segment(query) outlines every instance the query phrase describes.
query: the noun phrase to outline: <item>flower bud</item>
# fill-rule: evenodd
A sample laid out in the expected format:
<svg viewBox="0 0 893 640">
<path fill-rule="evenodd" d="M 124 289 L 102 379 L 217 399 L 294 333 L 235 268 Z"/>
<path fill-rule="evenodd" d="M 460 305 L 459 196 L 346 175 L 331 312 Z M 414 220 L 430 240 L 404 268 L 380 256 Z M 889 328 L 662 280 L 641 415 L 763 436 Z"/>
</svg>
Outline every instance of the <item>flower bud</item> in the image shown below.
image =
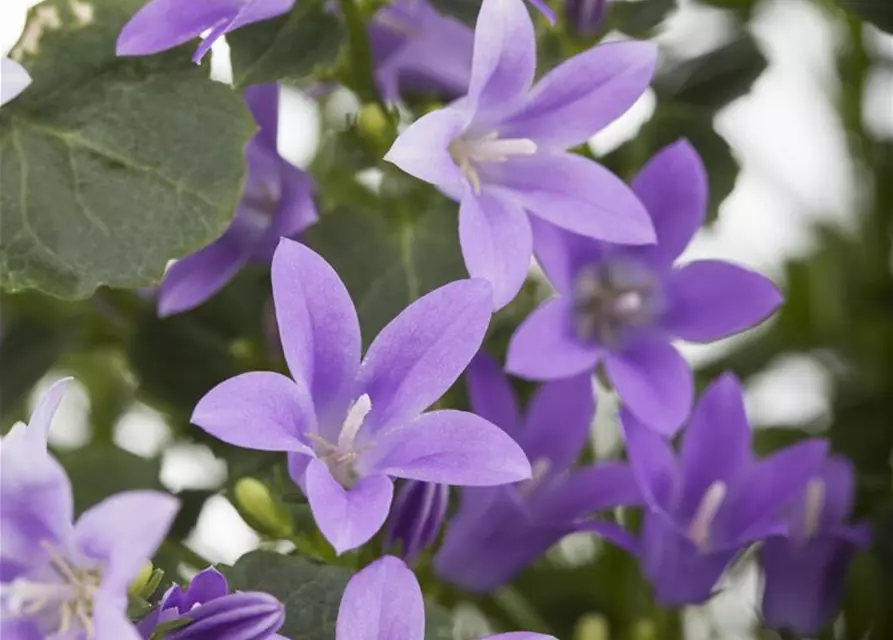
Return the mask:
<svg viewBox="0 0 893 640">
<path fill-rule="evenodd" d="M 184 615 L 189 619 L 188 623 L 165 634 L 165 640 L 267 640 L 281 628 L 285 619 L 284 605 L 273 596 L 262 592 L 237 592 L 213 600 L 196 607 Z"/>
<path fill-rule="evenodd" d="M 609 640 L 610 636 L 610 631 L 607 619 L 603 616 L 598 614 L 588 614 L 580 619 L 576 625 L 574 633 L 574 640 Z"/>
<path fill-rule="evenodd" d="M 264 533 L 276 538 L 287 537 L 292 533 L 291 519 L 275 501 L 265 484 L 254 478 L 247 477 L 239 480 L 234 487 L 235 500 L 238 506 Z"/>
<path fill-rule="evenodd" d="M 395 132 L 392 124 L 388 116 L 378 104 L 370 103 L 362 106 L 357 117 L 357 129 L 361 137 L 371 143 L 377 146 L 389 146 L 393 140 Z"/>
<path fill-rule="evenodd" d="M 406 481 L 397 493 L 386 533 L 385 542 L 386 549 L 400 543 L 402 557 L 408 562 L 414 562 L 422 551 L 432 544 L 435 540 L 446 513 L 448 498 L 448 486 L 418 481 Z"/>
<path fill-rule="evenodd" d="M 140 572 L 128 587 L 128 591 L 129 595 L 135 598 L 147 599 L 153 594 L 160 584 L 165 573 L 160 569 L 155 569 L 152 562 L 148 562 L 141 568 Z"/>
<path fill-rule="evenodd" d="M 565 4 L 565 17 L 569 30 L 574 34 L 581 37 L 588 37 L 596 34 L 601 26 L 607 12 L 608 0 L 568 0 Z"/>
</svg>

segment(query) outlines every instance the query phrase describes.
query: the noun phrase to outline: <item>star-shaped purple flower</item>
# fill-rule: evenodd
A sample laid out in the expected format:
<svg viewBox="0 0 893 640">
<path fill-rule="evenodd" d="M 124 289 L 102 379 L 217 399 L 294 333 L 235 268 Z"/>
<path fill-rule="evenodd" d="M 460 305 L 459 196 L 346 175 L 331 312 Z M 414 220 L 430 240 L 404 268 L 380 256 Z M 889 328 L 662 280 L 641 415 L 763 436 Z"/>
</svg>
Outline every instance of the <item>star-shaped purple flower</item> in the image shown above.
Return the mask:
<svg viewBox="0 0 893 640">
<path fill-rule="evenodd" d="M 70 481 L 60 464 L 47 450 L 47 432 L 70 379 L 56 382 L 41 398 L 27 426 L 19 422 L 0 443 L 0 634 L 3 638 L 76 640 L 86 637 L 137 640 L 141 637 L 126 615 L 128 586 L 164 539 L 180 503 L 170 495 L 149 491 L 133 491 L 117 494 L 85 511 L 73 525 L 73 501 Z"/>
<path fill-rule="evenodd" d="M 812 636 L 832 620 L 839 607 L 844 588 L 847 568 L 856 551 L 870 545 L 870 527 L 864 523 L 849 525 L 854 489 L 854 476 L 851 462 L 839 456 L 831 456 L 818 474 L 811 478 L 795 502 L 787 520 L 787 529 L 783 535 L 771 537 L 764 542 L 760 553 L 765 576 L 762 610 L 767 625 L 776 628 L 785 628 L 804 636 Z"/>
<path fill-rule="evenodd" d="M 283 238 L 272 260 L 273 295 L 282 346 L 293 379 L 271 372 L 246 373 L 219 384 L 200 401 L 193 414 L 193 422 L 227 443 L 252 449 L 289 452 L 290 474 L 306 495 L 319 529 L 339 553 L 362 545 L 381 529 L 390 509 L 394 477 L 457 485 L 486 486 L 518 481 L 530 477 L 531 469 L 524 453 L 502 430 L 474 414 L 453 410 L 423 411 L 439 399 L 460 375 L 482 343 L 490 318 L 491 288 L 485 280 L 465 280 L 446 285 L 415 301 L 380 332 L 361 361 L 360 329 L 355 308 L 339 276 L 319 255 L 299 244 Z"/>
<path fill-rule="evenodd" d="M 781 519 L 783 510 L 821 468 L 827 453 L 827 443 L 819 439 L 796 444 L 762 460 L 755 458 L 751 451 L 751 432 L 745 413 L 742 388 L 734 376 L 726 373 L 708 387 L 695 407 L 682 437 L 678 458 L 664 439 L 625 410 L 620 412 L 630 461 L 649 509 L 645 516 L 639 550 L 642 568 L 654 586 L 656 599 L 664 605 L 694 604 L 707 600 L 723 571 L 736 555 L 753 542 L 781 532 L 784 526 Z"/>
<path fill-rule="evenodd" d="M 18 63 L 4 56 L 0 56 L 0 95 L 0 106 L 4 105 L 16 97 L 24 91 L 31 82 L 31 78 L 25 69 Z"/>
<path fill-rule="evenodd" d="M 628 247 L 595 241 L 537 221 L 535 228 L 537 258 L 558 294 L 532 313 L 517 329 L 508 349 L 507 370 L 524 378 L 539 380 L 556 379 L 589 371 L 601 364 L 624 405 L 640 420 L 661 433 L 673 434 L 689 414 L 693 393 L 692 374 L 687 362 L 672 344 L 674 338 L 705 343 L 740 332 L 756 324 L 773 312 L 783 299 L 770 279 L 722 260 L 702 260 L 674 268 L 674 263 L 703 221 L 707 205 L 706 175 L 698 155 L 684 140 L 663 149 L 645 166 L 632 185 L 650 212 L 659 240 L 654 246 Z"/>
<path fill-rule="evenodd" d="M 217 293 L 249 262 L 268 264 L 280 237 L 294 237 L 318 220 L 317 211 L 312 196 L 312 183 L 308 175 L 293 166 L 279 155 L 277 147 L 279 85 L 275 84 L 252 86 L 245 91 L 245 99 L 260 129 L 246 147 L 247 179 L 234 219 L 222 236 L 202 249 L 174 263 L 165 274 L 158 294 L 158 313 L 163 317 L 195 308 Z"/>
<path fill-rule="evenodd" d="M 460 203 L 458 233 L 469 274 L 490 280 L 494 287 L 494 306 L 499 309 L 515 297 L 526 277 L 533 248 L 530 215 L 581 234 L 610 241 L 637 244 L 654 242 L 654 231 L 644 207 L 621 180 L 596 163 L 565 150 L 579 144 L 625 112 L 646 89 L 656 66 L 656 47 L 650 43 L 622 42 L 597 47 L 571 58 L 541 79 L 532 89 L 536 57 L 535 32 L 528 12 L 521 0 L 484 0 L 477 20 L 469 95 L 414 122 L 395 142 L 385 158 L 413 176 L 436 185 L 443 193 Z"/>
<path fill-rule="evenodd" d="M 170 49 L 196 38 L 205 31 L 210 31 L 209 35 L 200 43 L 193 57 L 194 62 L 199 62 L 218 39 L 226 34 L 249 24 L 266 20 L 287 13 L 293 6 L 296 0 L 151 0 L 131 18 L 119 34 L 116 53 L 120 56 L 136 56 L 149 55 Z"/>
<path fill-rule="evenodd" d="M 470 488 L 462 490 L 459 510 L 451 518 L 441 547 L 434 559 L 437 574 L 465 589 L 481 592 L 492 590 L 506 583 L 564 536 L 581 528 L 599 533 L 616 542 L 629 541 L 629 536 L 612 523 L 601 521 L 582 522 L 586 516 L 621 505 L 641 505 L 641 496 L 629 466 L 619 463 L 608 463 L 576 469 L 572 468 L 587 440 L 595 409 L 591 380 L 587 375 L 545 384 L 534 394 L 525 416 L 520 411 L 510 383 L 493 360 L 484 353 L 475 358 L 467 372 L 469 398 L 474 411 L 502 428 L 518 442 L 532 462 L 533 478 L 516 484 L 491 488 Z"/>
<path fill-rule="evenodd" d="M 425 605 L 420 585 L 412 572 L 398 557 L 384 556 L 367 566 L 352 577 L 343 594 L 337 618 L 335 640 L 425 640 Z M 488 636 L 479 640 L 557 640 L 552 636 L 529 632 L 514 632 Z"/>
</svg>

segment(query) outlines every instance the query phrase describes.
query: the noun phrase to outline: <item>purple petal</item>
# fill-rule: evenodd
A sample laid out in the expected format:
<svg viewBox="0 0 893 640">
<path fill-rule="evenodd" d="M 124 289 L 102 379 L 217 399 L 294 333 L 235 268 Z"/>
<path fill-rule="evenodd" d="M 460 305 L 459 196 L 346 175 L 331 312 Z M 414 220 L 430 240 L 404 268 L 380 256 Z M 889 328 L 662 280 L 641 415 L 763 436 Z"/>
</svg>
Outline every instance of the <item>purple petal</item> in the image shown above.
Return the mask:
<svg viewBox="0 0 893 640">
<path fill-rule="evenodd" d="M 657 48 L 653 43 L 628 41 L 597 46 L 571 58 L 550 72 L 537 83 L 523 108 L 509 118 L 500 129 L 501 138 L 531 138 L 538 144 L 560 151 L 583 143 L 604 127 L 625 113 L 646 90 L 654 74 L 657 62 Z"/>
<path fill-rule="evenodd" d="M 446 485 L 417 481 L 405 481 L 397 491 L 386 530 L 384 548 L 391 548 L 399 544 L 402 558 L 412 564 L 425 549 L 433 544 L 446 515 L 450 488 Z"/>
<path fill-rule="evenodd" d="M 578 272 L 583 267 L 600 263 L 604 255 L 604 245 L 596 240 L 570 232 L 533 216 L 531 220 L 536 258 L 551 283 L 561 294 L 569 296 L 573 294 L 575 280 Z"/>
<path fill-rule="evenodd" d="M 51 385 L 39 398 L 29 420 L 28 429 L 22 434 L 38 447 L 46 450 L 48 434 L 52 421 L 73 378 L 67 377 L 58 380 Z"/>
<path fill-rule="evenodd" d="M 592 376 L 587 373 L 572 378 L 546 383 L 537 390 L 531 399 L 524 428 L 516 438 L 531 461 L 547 460 L 550 469 L 557 471 L 566 469 L 576 460 L 588 438 L 595 411 L 595 395 L 592 386 Z"/>
<path fill-rule="evenodd" d="M 204 640 L 210 638 L 217 640 L 270 640 L 272 634 L 281 628 L 285 619 L 284 605 L 271 595 L 261 592 L 236 592 L 222 597 L 197 607 L 187 613 L 191 622 L 185 626 L 163 634 L 167 640 Z"/>
<path fill-rule="evenodd" d="M 554 26 L 556 21 L 556 16 L 554 11 L 548 6 L 544 0 L 528 0 L 537 10 L 545 16 L 551 25 Z"/>
<path fill-rule="evenodd" d="M 481 638 L 481 640 L 557 640 L 554 636 L 532 632 L 510 632 L 508 633 L 503 633 Z"/>
<path fill-rule="evenodd" d="M 498 426 L 508 433 L 515 436 L 521 424 L 519 409 L 511 383 L 493 358 L 482 350 L 474 358 L 466 371 L 466 382 L 470 406 L 473 412 Z"/>
<path fill-rule="evenodd" d="M 459 200 L 466 187 L 466 182 L 459 168 L 451 157 L 448 146 L 462 135 L 468 115 L 462 108 L 451 107 L 437 110 L 423 116 L 401 133 L 383 159 L 392 163 L 408 174 L 437 186 L 455 200 Z"/>
<path fill-rule="evenodd" d="M 127 586 L 137 575 L 144 564 L 152 558 L 167 534 L 180 506 L 180 501 L 170 495 L 154 491 L 127 491 L 111 496 L 83 513 L 75 524 L 75 539 L 80 551 L 91 558 L 102 561 L 107 564 L 101 589 L 111 596 L 124 592 Z"/>
<path fill-rule="evenodd" d="M 336 640 L 422 640 L 425 633 L 425 608 L 421 589 L 414 575 L 402 561 L 392 556 L 383 556 L 353 576 L 345 589 L 339 609 L 336 628 Z"/>
<path fill-rule="evenodd" d="M 668 331 L 682 339 L 697 342 L 708 342 L 741 332 L 763 321 L 784 301 L 775 284 L 764 276 L 729 263 L 716 260 L 705 260 L 691 263 L 673 271 L 667 286 L 667 296 L 670 306 L 660 324 Z"/>
<path fill-rule="evenodd" d="M 621 409 L 620 418 L 626 443 L 626 448 L 632 470 L 644 498 L 652 509 L 664 510 L 668 509 L 679 479 L 679 470 L 671 448 L 665 439 L 641 422 L 626 409 Z"/>
<path fill-rule="evenodd" d="M 531 476 L 530 464 L 522 449 L 502 430 L 475 414 L 453 410 L 441 410 L 424 414 L 402 427 L 381 434 L 376 440 L 377 444 L 366 456 L 369 465 L 376 472 L 398 477 L 459 486 L 485 486 L 498 485 L 524 480 Z"/>
<path fill-rule="evenodd" d="M 212 601 L 226 595 L 229 591 L 228 583 L 224 575 L 213 567 L 209 567 L 200 572 L 193 578 L 184 594 L 181 612 L 189 611 L 195 605 Z"/>
<path fill-rule="evenodd" d="M 499 310 L 515 298 L 527 277 L 533 249 L 530 223 L 524 210 L 510 202 L 482 193 L 478 197 L 467 191 L 462 199 L 459 214 L 459 237 L 466 266 L 471 277 L 487 279 L 493 286 L 493 310 Z"/>
<path fill-rule="evenodd" d="M 822 528 L 832 528 L 840 525 L 848 519 L 852 511 L 855 491 L 855 478 L 853 464 L 845 457 L 838 455 L 832 455 L 825 463 L 821 473 L 821 478 L 824 483 L 823 496 L 823 505 L 820 524 Z"/>
<path fill-rule="evenodd" d="M 306 469 L 306 488 L 308 501 L 316 523 L 323 535 L 335 549 L 338 554 L 361 546 L 379 531 L 387 519 L 393 495 L 393 483 L 387 476 L 379 474 L 366 476 L 350 489 L 346 489 L 333 478 L 324 462 L 313 459 Z"/>
<path fill-rule="evenodd" d="M 478 112 L 494 110 L 498 113 L 518 103 L 528 92 L 533 80 L 536 64 L 536 40 L 533 24 L 522 0 L 483 0 L 476 25 L 471 77 L 468 93 L 469 101 Z"/>
<path fill-rule="evenodd" d="M 619 352 L 609 352 L 605 354 L 604 366 L 609 379 L 623 402 L 634 415 L 650 427 L 663 434 L 668 435 L 675 433 L 688 415 L 691 408 L 694 390 L 693 377 L 690 367 L 681 354 L 669 343 L 659 338 L 645 338 L 637 340 Z"/>
<path fill-rule="evenodd" d="M 232 445 L 256 450 L 310 452 L 304 441 L 305 434 L 316 432 L 316 420 L 307 390 L 302 384 L 277 373 L 267 372 L 249 372 L 224 381 L 212 389 L 200 400 L 193 413 L 191 422 L 215 437 Z"/>
<path fill-rule="evenodd" d="M 251 112 L 253 118 L 259 129 L 254 139 L 259 141 L 269 150 L 276 151 L 279 120 L 279 104 L 280 88 L 278 82 L 259 85 L 254 85 L 245 89 L 244 94 L 245 101 Z"/>
<path fill-rule="evenodd" d="M 320 256 L 310 249 L 293 241 L 282 239 L 273 258 L 272 271 L 273 294 L 279 331 L 286 359 L 293 377 L 304 382 L 313 398 L 320 424 L 340 423 L 351 399 L 351 388 L 359 366 L 361 351 L 361 339 L 359 323 L 352 300 L 335 270 Z"/>
<path fill-rule="evenodd" d="M 633 554 L 638 554 L 641 552 L 639 542 L 625 529 L 616 523 L 599 520 L 588 520 L 581 523 L 576 527 L 575 532 L 593 533 L 621 549 Z"/>
<path fill-rule="evenodd" d="M 649 244 L 655 242 L 655 234 L 648 212 L 631 190 L 622 180 L 596 162 L 575 154 L 539 152 L 530 156 L 514 156 L 508 162 L 483 165 L 480 171 L 487 185 L 498 185 L 499 193 L 514 200 L 532 214 L 569 231 L 589 237 L 620 244 Z"/>
<path fill-rule="evenodd" d="M 599 347 L 581 342 L 573 333 L 571 303 L 560 297 L 548 301 L 533 312 L 521 323 L 511 339 L 508 351 L 506 370 L 514 375 L 535 380 L 549 380 L 570 377 L 593 369 L 599 357 Z"/>
<path fill-rule="evenodd" d="M 429 293 L 412 303 L 382 330 L 370 347 L 362 363 L 358 381 L 359 388 L 371 398 L 372 408 L 364 423 L 364 429 L 375 431 L 410 420 L 441 397 L 462 373 L 480 347 L 490 321 L 492 304 L 492 288 L 485 280 L 474 279 L 450 283 Z"/>
<path fill-rule="evenodd" d="M 141 635 L 135 626 L 128 618 L 126 614 L 127 601 L 122 592 L 121 598 L 113 597 L 108 594 L 102 593 L 97 595 L 94 602 L 93 622 L 95 627 L 94 632 L 96 638 L 113 638 L 117 640 L 142 640 Z M 18 636 L 14 636 L 18 640 Z"/>
<path fill-rule="evenodd" d="M 561 481 L 539 492 L 534 492 L 528 497 L 529 509 L 540 523 L 572 523 L 587 515 L 621 506 L 642 506 L 645 501 L 636 477 L 629 465 L 618 462 L 604 462 L 577 469 L 565 477 L 559 477 Z"/>
<path fill-rule="evenodd" d="M 37 625 L 36 622 L 29 619 L 19 618 L 21 619 L 0 620 L 0 637 L 8 639 L 14 638 L 16 640 L 45 640 L 46 637 Z"/>
<path fill-rule="evenodd" d="M 684 250 L 705 219 L 708 201 L 708 190 L 706 169 L 696 151 L 687 141 L 681 140 L 662 149 L 649 161 L 632 182 L 632 188 L 649 213 L 657 235 L 657 244 L 644 247 L 632 248 L 629 252 L 647 261 L 654 267 L 665 267 L 670 265 Z"/>
<path fill-rule="evenodd" d="M 191 0 L 187 3 L 177 0 L 152 0 L 136 13 L 122 30 L 117 41 L 117 55 L 122 56 L 148 55 L 169 49 L 198 37 L 203 32 L 219 23 L 230 19 L 244 3 L 244 0 Z"/>
<path fill-rule="evenodd" d="M 269 19 L 288 12 L 296 0 L 242 0 L 240 8 L 230 19 L 215 26 L 211 33 L 201 42 L 193 57 L 193 61 L 198 63 L 217 40 L 225 34 L 252 23 Z"/>
<path fill-rule="evenodd" d="M 0 84 L 0 106 L 9 102 L 23 92 L 31 84 L 31 79 L 26 70 L 18 63 L 4 56 L 0 56 L 0 74 L 4 80 Z"/>
</svg>

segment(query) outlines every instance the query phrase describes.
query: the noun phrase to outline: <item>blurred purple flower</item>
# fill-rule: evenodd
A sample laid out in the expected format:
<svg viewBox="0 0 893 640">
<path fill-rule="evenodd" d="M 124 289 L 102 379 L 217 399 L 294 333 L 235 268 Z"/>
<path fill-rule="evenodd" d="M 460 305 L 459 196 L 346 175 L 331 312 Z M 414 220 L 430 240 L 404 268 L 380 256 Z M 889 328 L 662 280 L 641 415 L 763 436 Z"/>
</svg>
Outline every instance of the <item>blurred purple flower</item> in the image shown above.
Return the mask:
<svg viewBox="0 0 893 640">
<path fill-rule="evenodd" d="M 765 574 L 765 585 L 762 608 L 767 625 L 776 628 L 785 628 L 804 636 L 812 636 L 833 619 L 841 601 L 848 566 L 856 551 L 869 545 L 871 533 L 867 524 L 846 525 L 852 511 L 854 476 L 852 466 L 845 458 L 833 455 L 808 483 L 795 502 L 787 521 L 787 529 L 784 534 L 766 539 L 761 550 L 761 559 Z"/>
<path fill-rule="evenodd" d="M 526 277 L 533 248 L 529 214 L 584 235 L 617 242 L 650 244 L 656 236 L 645 208 L 621 180 L 596 163 L 565 150 L 579 144 L 626 111 L 646 89 L 656 65 L 656 46 L 642 42 L 623 42 L 596 47 L 564 62 L 531 88 L 535 70 L 536 48 L 533 24 L 522 0 L 484 0 L 477 21 L 469 95 L 414 122 L 396 141 L 384 158 L 414 176 L 437 186 L 445 194 L 460 203 L 458 233 L 469 274 L 490 280 L 494 287 L 494 308 L 501 308 L 516 296 Z"/>
<path fill-rule="evenodd" d="M 119 35 L 117 43 L 117 56 L 139 56 L 152 54 L 167 50 L 199 37 L 204 31 L 210 31 L 209 35 L 200 43 L 193 57 L 194 62 L 199 62 L 218 39 L 226 34 L 249 24 L 266 20 L 289 12 L 296 0 L 151 0 L 138 11 L 124 27 Z"/>
<path fill-rule="evenodd" d="M 234 219 L 222 236 L 202 249 L 174 263 L 165 274 L 158 294 L 158 313 L 163 317 L 195 308 L 217 293 L 249 262 L 269 263 L 280 237 L 294 237 L 318 220 L 312 196 L 312 184 L 309 176 L 282 158 L 277 151 L 278 107 L 279 88 L 276 83 L 247 88 L 245 98 L 259 127 L 259 131 L 246 147 L 248 176 Z"/>
<path fill-rule="evenodd" d="M 345 589 L 338 612 L 335 640 L 425 640 L 425 605 L 422 592 L 417 579 L 404 562 L 394 556 L 385 556 L 375 561 L 353 576 Z M 552 636 L 529 632 L 515 632 L 489 636 L 480 640 L 557 640 Z"/>
<path fill-rule="evenodd" d="M 144 639 L 148 640 L 159 625 L 165 625 L 177 620 L 187 618 L 191 621 L 184 626 L 178 626 L 164 634 L 165 640 L 270 640 L 283 637 L 276 634 L 284 622 L 284 607 L 274 596 L 259 592 L 238 592 L 230 594 L 226 578 L 214 568 L 208 568 L 196 575 L 185 590 L 177 584 L 171 587 L 154 610 L 139 623 L 138 627 Z"/>
<path fill-rule="evenodd" d="M 369 26 L 369 34 L 375 65 L 376 78 L 383 97 L 391 101 L 398 100 L 402 91 L 433 92 L 450 100 L 467 92 L 470 78 L 474 33 L 469 27 L 453 18 L 444 16 L 435 10 L 427 0 L 396 0 L 377 10 Z"/>
<path fill-rule="evenodd" d="M 641 504 L 641 496 L 631 471 L 625 464 L 608 463 L 572 470 L 572 466 L 586 443 L 595 408 L 593 390 L 588 375 L 545 384 L 534 394 L 525 417 L 521 415 L 510 383 L 490 357 L 482 353 L 470 365 L 466 377 L 471 405 L 477 414 L 500 426 L 520 444 L 533 466 L 533 479 L 502 487 L 465 489 L 461 491 L 460 509 L 450 519 L 442 545 L 435 558 L 435 569 L 438 575 L 471 591 L 489 591 L 504 584 L 566 535 L 581 528 L 599 533 L 618 543 L 632 542 L 628 535 L 613 523 L 592 520 L 581 526 L 584 518 L 596 512 L 622 505 Z"/>
<path fill-rule="evenodd" d="M 422 412 L 441 397 L 460 375 L 482 343 L 490 318 L 491 289 L 485 280 L 466 280 L 448 284 L 416 300 L 380 332 L 361 361 L 360 329 L 355 307 L 337 273 L 317 253 L 293 241 L 282 240 L 272 260 L 273 296 L 283 349 L 293 379 L 271 372 L 250 372 L 223 382 L 205 395 L 194 411 L 192 421 L 216 437 L 233 445 L 261 450 L 289 452 L 289 473 L 306 495 L 318 527 L 339 553 L 362 545 L 380 530 L 388 515 L 393 495 L 392 477 L 471 486 L 498 485 L 530 477 L 531 468 L 522 450 L 500 429 L 472 413 L 450 410 Z"/>
<path fill-rule="evenodd" d="M 47 450 L 47 433 L 70 378 L 55 383 L 41 398 L 27 426 L 19 422 L 0 443 L 0 634 L 3 638 L 73 640 L 89 637 L 131 640 L 140 636 L 126 615 L 128 587 L 164 539 L 180 503 L 170 495 L 149 491 L 132 491 L 116 494 L 85 511 L 73 525 L 73 502 L 71 485 L 63 468 Z"/>
<path fill-rule="evenodd" d="M 13 60 L 4 56 L 0 56 L 0 106 L 1 106 L 11 101 L 23 92 L 31 82 L 31 78 L 25 69 L 19 64 Z"/>
<path fill-rule="evenodd" d="M 781 533 L 784 528 L 781 518 L 783 510 L 821 468 L 827 453 L 827 442 L 810 440 L 789 447 L 765 459 L 757 459 L 751 451 L 751 432 L 745 413 L 742 388 L 734 375 L 725 374 L 707 388 L 696 405 L 683 435 L 679 456 L 675 456 L 667 442 L 624 409 L 621 414 L 630 462 L 649 508 L 644 520 L 639 552 L 643 570 L 654 586 L 656 599 L 664 605 L 694 604 L 707 600 L 723 571 L 736 555 L 751 543 Z"/>
<path fill-rule="evenodd" d="M 607 12 L 608 0 L 567 0 L 565 4 L 565 18 L 571 31 L 578 36 L 587 37 L 596 34 L 602 25 Z"/>
<path fill-rule="evenodd" d="M 673 434 L 690 413 L 693 394 L 692 373 L 686 361 L 671 343 L 676 338 L 705 343 L 740 332 L 764 320 L 783 300 L 775 285 L 766 277 L 723 261 L 705 259 L 674 268 L 674 263 L 704 220 L 707 205 L 706 174 L 696 151 L 684 140 L 662 150 L 645 167 L 633 182 L 634 191 L 648 208 L 658 236 L 657 245 L 627 247 L 595 241 L 538 221 L 534 225 L 536 256 L 558 293 L 524 320 L 512 337 L 507 356 L 507 371 L 534 380 L 557 379 L 593 370 L 600 363 L 626 408 L 648 426 L 664 434 Z"/>
<path fill-rule="evenodd" d="M 409 480 L 398 490 L 385 533 L 385 548 L 389 549 L 399 544 L 402 558 L 412 564 L 424 550 L 434 543 L 445 517 L 448 504 L 449 490 L 448 485 Z"/>
</svg>

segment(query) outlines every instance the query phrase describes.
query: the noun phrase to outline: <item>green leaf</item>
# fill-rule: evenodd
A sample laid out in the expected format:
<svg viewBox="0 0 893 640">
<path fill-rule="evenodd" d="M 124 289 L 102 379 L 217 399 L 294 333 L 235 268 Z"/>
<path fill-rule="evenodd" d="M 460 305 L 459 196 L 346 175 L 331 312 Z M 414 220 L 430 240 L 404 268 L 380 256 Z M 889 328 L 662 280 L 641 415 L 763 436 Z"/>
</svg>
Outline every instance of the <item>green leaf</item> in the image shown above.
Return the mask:
<svg viewBox="0 0 893 640">
<path fill-rule="evenodd" d="M 243 149 L 254 128 L 240 95 L 209 79 L 207 68 L 196 67 L 182 49 L 150 58 L 126 59 L 115 56 L 115 40 L 122 25 L 143 2 L 139 0 L 47 0 L 31 10 L 23 38 L 14 51 L 34 79 L 31 87 L 0 111 L 0 287 L 13 291 L 34 288 L 65 298 L 84 298 L 102 284 L 134 288 L 158 281 L 168 260 L 194 251 L 219 236 L 232 216 L 244 172 Z"/>
<path fill-rule="evenodd" d="M 749 91 L 752 85 L 767 67 L 767 61 L 752 37 L 748 34 L 705 54 L 683 62 L 658 77 L 654 87 L 660 99 L 715 110 L 720 108 Z"/>
<path fill-rule="evenodd" d="M 288 15 L 246 26 L 227 36 L 227 40 L 230 45 L 234 84 L 238 87 L 284 80 L 299 84 L 308 80 L 317 69 L 333 66 L 345 37 L 344 27 L 337 16 L 326 10 L 325 5 L 321 0 L 301 0 Z"/>
<path fill-rule="evenodd" d="M 66 452 L 62 452 L 57 456 L 69 475 L 73 488 L 75 509 L 79 514 L 89 507 L 118 492 L 139 489 L 161 489 L 159 478 L 160 461 L 144 458 L 110 445 L 94 445 Z"/>
<path fill-rule="evenodd" d="M 474 26 L 481 6 L 481 0 L 432 0 L 432 3 L 438 11 L 445 15 L 454 17 L 471 26 Z"/>
<path fill-rule="evenodd" d="M 839 0 L 839 5 L 846 11 L 856 16 L 860 19 L 871 23 L 885 32 L 893 34 L 893 3 L 888 0 Z"/>
<path fill-rule="evenodd" d="M 333 638 L 338 609 L 344 589 L 350 577 L 350 572 L 345 568 L 314 563 L 302 558 L 263 551 L 254 551 L 240 558 L 232 568 L 225 570 L 231 589 L 262 591 L 273 595 L 283 602 L 286 608 L 286 621 L 279 633 L 293 640 L 329 640 Z"/>
<path fill-rule="evenodd" d="M 458 247 L 456 205 L 444 202 L 444 206 L 437 206 L 410 220 L 392 219 L 377 211 L 342 208 L 324 216 L 306 235 L 307 242 L 331 264 L 342 278 L 356 305 L 365 339 L 370 342 L 381 328 L 407 306 L 424 294 L 448 282 L 467 277 Z"/>
<path fill-rule="evenodd" d="M 436 604 L 431 602 L 426 602 L 426 617 L 425 640 L 451 640 L 455 637 L 453 632 L 454 626 L 453 620 L 451 615 L 448 611 Z"/>
<path fill-rule="evenodd" d="M 639 0 L 637 1 L 616 1 L 610 3 L 610 19 L 613 26 L 624 33 L 636 37 L 646 37 L 661 23 L 676 5 L 676 0 Z"/>
</svg>

